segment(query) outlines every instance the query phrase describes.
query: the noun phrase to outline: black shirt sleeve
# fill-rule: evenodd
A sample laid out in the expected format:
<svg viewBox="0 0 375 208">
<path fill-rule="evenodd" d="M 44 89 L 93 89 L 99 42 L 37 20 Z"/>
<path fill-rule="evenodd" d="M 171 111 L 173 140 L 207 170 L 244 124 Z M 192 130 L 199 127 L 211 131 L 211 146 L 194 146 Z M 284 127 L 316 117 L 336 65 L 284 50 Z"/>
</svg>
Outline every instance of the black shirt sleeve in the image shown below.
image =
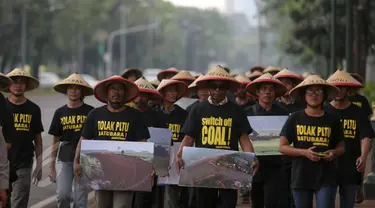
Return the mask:
<svg viewBox="0 0 375 208">
<path fill-rule="evenodd" d="M 291 145 L 295 140 L 296 136 L 296 128 L 295 123 L 296 115 L 294 112 L 293 114 L 289 116 L 282 129 L 280 133 L 280 136 L 285 136 Z"/>
<path fill-rule="evenodd" d="M 368 99 L 364 96 L 361 98 L 363 98 L 362 107 L 364 112 L 367 116 L 368 119 L 373 113 L 372 108 L 369 103 Z"/>
<path fill-rule="evenodd" d="M 359 117 L 359 125 L 357 127 L 359 131 L 359 138 L 361 139 L 369 137 L 370 139 L 375 137 L 375 133 L 372 127 L 370 119 L 368 119 L 364 113 L 363 111 Z"/>
<path fill-rule="evenodd" d="M 5 140 L 7 143 L 11 143 L 12 135 L 11 135 L 15 130 L 14 125 L 13 116 L 10 111 L 6 110 L 5 111 L 3 114 L 3 117 L 1 119 L 2 130 Z"/>
<path fill-rule="evenodd" d="M 182 131 L 184 134 L 193 138 L 196 139 L 199 134 L 198 124 L 197 120 L 198 116 L 197 111 L 197 105 L 196 105 L 194 106 L 193 106 L 187 117 L 187 118 L 183 126 Z"/>
<path fill-rule="evenodd" d="M 38 134 L 44 131 L 44 130 L 41 118 L 41 109 L 37 106 L 35 114 L 35 116 L 32 120 L 32 131 L 36 134 Z"/>
<path fill-rule="evenodd" d="M 148 128 L 145 122 L 144 123 L 143 115 L 142 117 L 141 113 L 137 112 L 138 115 L 137 116 L 138 120 L 137 118 L 136 129 L 136 136 L 135 141 L 139 141 L 145 139 L 147 139 L 146 140 L 150 138 L 150 136 Z"/>
<path fill-rule="evenodd" d="M 95 110 L 91 110 L 86 119 L 82 128 L 82 131 L 81 136 L 85 138 L 86 139 L 93 139 L 94 135 L 95 127 L 95 118 L 94 114 Z"/>
<path fill-rule="evenodd" d="M 50 135 L 57 136 L 61 136 L 62 134 L 62 128 L 60 120 L 60 114 L 58 110 L 56 110 L 53 117 L 50 127 L 49 132 Z"/>
<path fill-rule="evenodd" d="M 331 140 L 330 142 L 332 146 L 331 147 L 331 148 L 335 148 L 338 143 L 344 140 L 344 138 L 343 129 L 340 120 L 333 119 L 335 120 L 332 121 L 331 136 Z"/>
<path fill-rule="evenodd" d="M 241 125 L 239 129 L 240 129 L 241 135 L 243 134 L 247 134 L 248 135 L 252 133 L 253 131 L 252 127 L 251 126 L 251 125 L 248 120 L 245 112 L 244 109 L 240 108 L 239 109 L 239 114 L 238 112 L 240 122 L 240 126 Z"/>
</svg>

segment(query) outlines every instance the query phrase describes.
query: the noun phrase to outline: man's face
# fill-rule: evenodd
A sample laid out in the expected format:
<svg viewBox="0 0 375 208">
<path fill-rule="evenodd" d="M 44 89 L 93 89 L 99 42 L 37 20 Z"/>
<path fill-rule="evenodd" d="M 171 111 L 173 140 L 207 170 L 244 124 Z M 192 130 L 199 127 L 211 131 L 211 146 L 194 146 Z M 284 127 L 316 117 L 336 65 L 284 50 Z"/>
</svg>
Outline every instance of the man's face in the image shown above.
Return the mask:
<svg viewBox="0 0 375 208">
<path fill-rule="evenodd" d="M 270 83 L 264 83 L 260 85 L 258 91 L 257 89 L 257 93 L 258 99 L 264 103 L 272 103 L 276 98 L 276 88 L 274 84 Z"/>
<path fill-rule="evenodd" d="M 164 97 L 163 95 L 164 100 L 165 100 L 171 103 L 175 103 L 177 100 L 178 93 L 177 86 L 175 85 L 170 85 L 166 87 L 165 87 L 163 91 L 163 93 Z"/>
<path fill-rule="evenodd" d="M 349 90 L 348 87 L 338 87 L 340 91 L 339 92 L 337 96 L 336 95 L 335 100 L 342 101 L 348 98 L 349 94 Z"/>
<path fill-rule="evenodd" d="M 206 100 L 209 96 L 209 89 L 205 86 L 198 86 L 197 89 L 197 94 L 199 98 L 199 99 L 204 100 Z"/>
<path fill-rule="evenodd" d="M 125 103 L 125 95 L 126 89 L 124 84 L 120 82 L 114 82 L 110 84 L 109 84 L 107 89 L 108 97 L 109 104 L 114 108 L 121 108 Z"/>
<path fill-rule="evenodd" d="M 13 82 L 10 87 L 10 91 L 14 96 L 18 97 L 23 95 L 26 89 L 27 83 L 27 78 L 23 77 L 16 77 L 12 79 L 13 81 Z"/>
<path fill-rule="evenodd" d="M 293 83 L 292 79 L 288 78 L 280 78 L 279 80 L 285 85 L 288 92 L 296 86 L 294 82 Z"/>
<path fill-rule="evenodd" d="M 134 100 L 136 101 L 134 101 L 137 107 L 143 109 L 147 108 L 148 106 L 149 101 L 148 94 L 144 92 L 141 92 L 137 98 Z"/>
<path fill-rule="evenodd" d="M 241 99 L 245 99 L 247 97 L 246 90 L 246 86 L 245 84 L 241 84 L 237 91 L 236 96 L 237 97 Z"/>
<path fill-rule="evenodd" d="M 307 88 L 306 87 L 305 94 L 305 100 L 308 105 L 312 108 L 321 108 L 321 106 L 323 102 L 324 95 L 324 91 L 322 87 L 320 86 L 312 86 Z"/>
<path fill-rule="evenodd" d="M 226 94 L 229 89 L 229 83 L 225 81 L 211 81 L 208 83 L 209 91 L 209 92 L 212 98 L 217 101 L 220 102 L 224 100 L 226 96 Z"/>
<path fill-rule="evenodd" d="M 69 100 L 73 101 L 77 101 L 77 100 L 81 99 L 82 96 L 81 91 L 82 88 L 80 86 L 76 85 L 69 85 L 67 88 L 67 95 L 69 99 Z"/>
</svg>

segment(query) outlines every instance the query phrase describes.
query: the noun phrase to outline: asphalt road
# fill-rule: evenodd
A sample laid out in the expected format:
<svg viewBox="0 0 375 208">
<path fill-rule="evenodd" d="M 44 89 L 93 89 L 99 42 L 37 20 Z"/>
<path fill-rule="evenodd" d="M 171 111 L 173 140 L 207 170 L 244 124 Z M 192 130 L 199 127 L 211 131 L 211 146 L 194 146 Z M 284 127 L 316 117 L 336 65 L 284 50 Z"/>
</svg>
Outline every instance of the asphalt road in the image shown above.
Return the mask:
<svg viewBox="0 0 375 208">
<path fill-rule="evenodd" d="M 55 184 L 50 182 L 48 177 L 49 169 L 49 161 L 50 149 L 52 142 L 52 137 L 48 134 L 48 130 L 54 113 L 56 109 L 62 106 L 67 103 L 67 99 L 64 95 L 56 93 L 50 93 L 52 94 L 37 95 L 33 95 L 28 98 L 40 106 L 42 114 L 42 120 L 44 128 L 44 131 L 42 135 L 43 139 L 43 146 L 45 151 L 43 153 L 44 162 L 43 163 L 43 176 L 41 181 L 37 187 L 32 185 L 29 203 L 29 207 L 37 203 L 46 199 L 55 196 L 56 188 Z M 103 105 L 103 104 L 96 100 L 94 96 L 89 97 L 85 98 L 85 102 L 96 107 Z"/>
</svg>

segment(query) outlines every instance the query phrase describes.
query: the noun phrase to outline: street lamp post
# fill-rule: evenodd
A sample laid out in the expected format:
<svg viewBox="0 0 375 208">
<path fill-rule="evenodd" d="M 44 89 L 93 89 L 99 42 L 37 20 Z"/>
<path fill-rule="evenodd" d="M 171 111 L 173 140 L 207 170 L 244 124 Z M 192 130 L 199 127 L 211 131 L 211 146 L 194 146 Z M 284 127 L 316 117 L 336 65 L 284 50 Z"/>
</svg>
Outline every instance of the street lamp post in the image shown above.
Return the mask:
<svg viewBox="0 0 375 208">
<path fill-rule="evenodd" d="M 105 54 L 106 64 L 106 73 L 107 77 L 111 76 L 112 74 L 112 55 L 113 41 L 116 36 L 121 35 L 125 35 L 131 33 L 139 32 L 151 29 L 154 29 L 158 27 L 159 26 L 159 22 L 153 22 L 155 23 L 144 25 L 140 25 L 128 28 L 125 28 L 113 31 L 110 33 L 107 42 L 107 53 Z"/>
</svg>

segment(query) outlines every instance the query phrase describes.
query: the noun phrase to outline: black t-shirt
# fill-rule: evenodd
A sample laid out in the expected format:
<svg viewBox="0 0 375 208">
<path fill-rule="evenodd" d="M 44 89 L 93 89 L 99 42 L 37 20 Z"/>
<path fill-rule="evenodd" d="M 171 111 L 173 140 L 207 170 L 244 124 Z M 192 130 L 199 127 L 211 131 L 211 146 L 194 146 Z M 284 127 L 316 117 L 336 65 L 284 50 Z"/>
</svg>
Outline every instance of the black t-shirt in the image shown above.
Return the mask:
<svg viewBox="0 0 375 208">
<path fill-rule="evenodd" d="M 172 145 L 173 143 L 174 142 L 182 142 L 183 138 L 184 138 L 185 134 L 181 131 L 184 124 L 189 113 L 185 110 L 180 107 L 181 106 L 175 105 L 174 104 L 175 109 L 168 113 L 162 111 L 164 114 L 164 118 L 166 123 L 168 127 L 172 132 Z"/>
<path fill-rule="evenodd" d="M 313 151 L 320 152 L 324 152 L 331 149 L 334 149 L 339 142 L 343 140 L 343 133 L 341 127 L 340 121 L 336 119 L 327 113 L 320 117 L 312 117 L 307 115 L 304 110 L 293 113 L 290 115 L 283 128 L 280 135 L 286 137 L 291 144 L 296 148 L 303 149 L 307 149 L 313 146 L 317 146 Z M 323 159 L 316 162 L 311 161 L 307 157 L 301 156 L 299 157 L 293 157 L 292 166 L 292 182 L 291 184 L 292 188 L 309 189 L 313 189 L 315 190 L 328 185 L 337 185 L 336 170 L 337 164 L 336 160 L 330 162 Z"/>
<path fill-rule="evenodd" d="M 341 121 L 341 126 L 343 130 L 344 135 L 345 149 L 345 153 L 338 158 L 339 166 L 339 183 L 344 185 L 353 184 L 357 184 L 361 177 L 361 173 L 356 171 L 356 162 L 357 158 L 361 156 L 361 139 L 366 138 L 366 137 L 371 138 L 375 136 L 370 122 L 368 118 L 364 113 L 362 109 L 356 105 L 352 104 L 348 107 L 344 109 L 338 109 L 334 108 L 330 103 L 325 106 L 325 111 Z"/>
<path fill-rule="evenodd" d="M 142 115 L 139 111 L 135 109 L 130 107 L 126 107 L 122 112 L 112 112 L 107 109 L 107 105 L 94 109 L 89 113 L 84 125 L 81 136 L 86 139 L 101 140 L 107 140 L 130 141 L 139 141 L 150 137 L 149 133 L 148 128 L 145 123 Z"/>
<path fill-rule="evenodd" d="M 370 104 L 369 103 L 368 99 L 364 96 L 357 93 L 355 95 L 351 96 L 349 96 L 349 100 L 354 104 L 362 108 L 366 116 L 369 117 L 373 114 L 372 108 Z"/>
<path fill-rule="evenodd" d="M 35 136 L 40 133 L 44 131 L 41 118 L 41 111 L 38 105 L 29 100 L 22 104 L 18 105 L 12 103 L 6 98 L 7 104 L 7 109 L 13 116 L 14 132 L 10 133 L 12 136 L 12 146 L 9 152 L 9 158 L 12 168 L 31 168 L 35 149 L 34 144 Z"/>
<path fill-rule="evenodd" d="M 288 110 L 289 113 L 295 113 L 293 112 L 304 110 L 306 107 L 306 105 L 302 103 L 298 102 L 294 102 L 287 104 L 283 102 L 281 100 L 276 103 L 278 104 L 282 107 Z"/>
<path fill-rule="evenodd" d="M 187 107 L 186 110 L 188 112 L 190 112 L 194 105 L 195 105 L 201 101 L 198 100 L 196 101 Z"/>
<path fill-rule="evenodd" d="M 165 115 L 159 111 L 157 111 L 151 108 L 148 108 L 148 110 L 143 112 L 141 112 L 144 121 L 147 127 L 163 128 L 167 128 L 167 125 L 165 119 Z"/>
<path fill-rule="evenodd" d="M 11 133 L 15 131 L 14 126 L 12 113 L 8 110 L 6 110 L 7 108 L 7 103 L 2 93 L 0 93 L 0 109 L 3 109 L 3 112 L 1 113 L 0 120 L 0 125 L 2 128 L 2 132 L 4 136 L 4 138 L 7 143 L 11 143 L 11 139 L 12 139 Z"/>
<path fill-rule="evenodd" d="M 183 132 L 195 139 L 195 143 L 196 147 L 210 148 L 219 149 L 238 150 L 238 145 L 240 137 L 244 134 L 248 135 L 252 133 L 252 129 L 248 121 L 244 111 L 240 106 L 230 101 L 223 105 L 215 105 L 211 104 L 206 100 L 195 105 L 189 114 L 183 128 Z"/>
<path fill-rule="evenodd" d="M 276 104 L 277 103 L 272 104 L 272 106 L 270 110 L 268 111 L 261 106 L 259 105 L 259 101 L 252 106 L 246 108 L 245 111 L 247 116 L 276 116 L 280 115 L 281 116 L 285 115 L 289 115 L 289 112 L 284 108 Z"/>
<path fill-rule="evenodd" d="M 61 142 L 58 154 L 59 159 L 64 162 L 71 162 L 74 160 L 75 152 L 79 139 L 80 139 L 82 127 L 85 121 L 88 114 L 93 108 L 91 105 L 84 104 L 79 107 L 75 108 L 70 108 L 66 105 L 63 106 L 56 110 L 50 126 L 49 133 L 51 135 L 59 137 Z"/>
</svg>

